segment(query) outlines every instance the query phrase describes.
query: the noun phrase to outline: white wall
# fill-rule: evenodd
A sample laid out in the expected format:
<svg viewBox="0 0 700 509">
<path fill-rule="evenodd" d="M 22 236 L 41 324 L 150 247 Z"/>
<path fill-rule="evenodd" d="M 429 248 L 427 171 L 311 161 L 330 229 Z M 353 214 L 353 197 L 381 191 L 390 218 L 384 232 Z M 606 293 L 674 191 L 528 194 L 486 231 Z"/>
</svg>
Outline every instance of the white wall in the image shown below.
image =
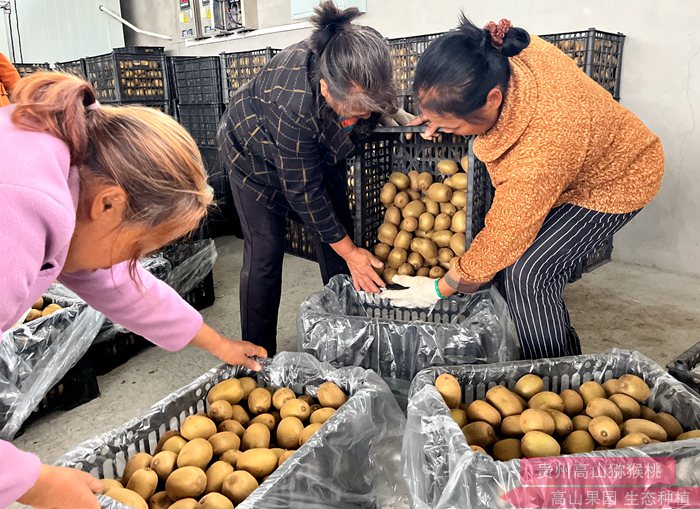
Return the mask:
<svg viewBox="0 0 700 509">
<path fill-rule="evenodd" d="M 102 4 L 116 12 L 120 11 L 119 0 L 13 0 L 13 12 L 12 16 L 15 50 L 15 61 L 20 61 L 19 43 L 21 39 L 23 61 L 33 63 L 65 61 L 108 52 L 114 47 L 124 46 L 124 34 L 121 24 L 98 10 L 98 6 Z M 0 41 L 6 41 L 5 24 L 0 19 Z M 19 19 L 19 36 L 17 30 L 15 11 Z"/>
<path fill-rule="evenodd" d="M 443 31 L 453 27 L 461 8 L 478 24 L 505 17 L 537 34 L 584 29 L 590 27 L 626 34 L 620 102 L 639 116 L 662 139 L 666 152 L 666 174 L 661 191 L 654 201 L 616 237 L 615 258 L 678 272 L 700 274 L 700 145 L 695 123 L 700 121 L 700 21 L 700 12 L 696 0 L 674 0 L 667 2 L 652 0 L 590 0 L 576 3 L 553 0 L 512 1 L 508 0 L 368 0 L 367 13 L 361 17 L 361 23 L 373 26 L 389 38 Z M 176 54 L 214 55 L 224 51 L 240 51 L 268 46 L 283 47 L 308 36 L 309 30 L 293 31 L 187 48 L 178 38 L 169 48 Z M 133 19 L 142 28 L 176 34 L 176 1 L 156 0 L 165 9 Z M 258 0 L 262 27 L 289 22 L 289 0 Z M 153 44 L 157 41 L 138 38 L 137 42 Z M 141 4 L 140 0 L 123 0 L 122 3 Z"/>
</svg>

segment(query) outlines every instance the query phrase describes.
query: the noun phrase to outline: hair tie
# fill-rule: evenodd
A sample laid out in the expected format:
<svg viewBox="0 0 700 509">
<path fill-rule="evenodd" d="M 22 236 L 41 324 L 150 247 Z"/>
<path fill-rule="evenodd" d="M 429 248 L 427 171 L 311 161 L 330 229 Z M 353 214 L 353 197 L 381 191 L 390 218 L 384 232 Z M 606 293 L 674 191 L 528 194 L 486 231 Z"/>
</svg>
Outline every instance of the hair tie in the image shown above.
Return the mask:
<svg viewBox="0 0 700 509">
<path fill-rule="evenodd" d="M 485 25 L 484 29 L 490 33 L 491 39 L 491 43 L 493 47 L 499 50 L 502 48 L 505 36 L 509 30 L 513 26 L 510 20 L 504 18 L 500 20 L 498 24 L 492 21 Z"/>
</svg>

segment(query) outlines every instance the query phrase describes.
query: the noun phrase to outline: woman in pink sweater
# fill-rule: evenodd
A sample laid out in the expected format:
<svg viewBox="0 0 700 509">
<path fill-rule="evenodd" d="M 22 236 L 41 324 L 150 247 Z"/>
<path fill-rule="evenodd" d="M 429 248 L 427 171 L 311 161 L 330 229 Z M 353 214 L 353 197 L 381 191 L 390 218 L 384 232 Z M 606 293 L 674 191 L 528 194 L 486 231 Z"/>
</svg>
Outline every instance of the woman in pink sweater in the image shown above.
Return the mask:
<svg viewBox="0 0 700 509">
<path fill-rule="evenodd" d="M 250 343 L 226 339 L 204 323 L 201 316 L 168 286 L 140 267 L 137 259 L 195 230 L 213 200 L 199 152 L 192 138 L 173 119 L 153 109 L 137 107 L 100 107 L 88 83 L 67 75 L 41 73 L 26 78 L 14 89 L 14 105 L 0 110 L 0 331 L 7 331 L 45 290 L 57 279 L 111 319 L 171 352 L 190 344 L 206 349 L 223 361 L 260 369 L 252 356 L 266 356 L 265 350 Z M 37 457 L 0 440 L 0 509 L 16 500 L 38 508 L 99 508 L 95 495 L 101 484 L 85 473 L 41 464 Z"/>
</svg>

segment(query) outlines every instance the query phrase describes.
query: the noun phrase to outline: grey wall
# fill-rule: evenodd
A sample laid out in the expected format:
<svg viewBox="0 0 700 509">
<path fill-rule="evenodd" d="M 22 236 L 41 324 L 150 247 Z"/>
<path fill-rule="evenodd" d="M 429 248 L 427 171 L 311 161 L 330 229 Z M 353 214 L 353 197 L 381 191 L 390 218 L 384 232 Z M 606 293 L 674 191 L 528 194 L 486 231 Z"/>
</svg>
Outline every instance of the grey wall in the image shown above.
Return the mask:
<svg viewBox="0 0 700 509">
<path fill-rule="evenodd" d="M 19 19 L 19 32 L 21 36 L 23 61 L 32 63 L 65 61 L 108 52 L 114 47 L 124 46 L 124 34 L 121 24 L 97 9 L 101 3 L 118 14 L 120 10 L 119 0 L 13 0 L 13 6 Z M 12 18 L 16 56 L 15 60 L 20 62 L 19 43 L 15 13 L 13 11 Z M 5 23 L 0 19 L 0 41 L 6 42 Z"/>
<path fill-rule="evenodd" d="M 652 0 L 590 0 L 576 3 L 553 0 L 530 0 L 524 3 L 508 0 L 443 0 L 430 2 L 423 0 L 368 0 L 367 13 L 361 17 L 361 22 L 375 27 L 388 37 L 395 37 L 443 31 L 454 27 L 460 9 L 464 9 L 477 23 L 483 23 L 505 17 L 537 34 L 583 29 L 593 26 L 602 30 L 625 33 L 627 37 L 624 54 L 621 102 L 639 116 L 663 141 L 666 152 L 666 174 L 661 191 L 654 201 L 617 236 L 615 258 L 684 273 L 700 274 L 700 150 L 695 118 L 700 116 L 700 14 L 696 0 L 673 0 L 665 3 Z M 169 46 L 174 54 L 213 55 L 223 51 L 240 51 L 268 46 L 283 47 L 308 36 L 309 30 L 299 30 L 187 48 L 181 40 Z M 125 13 L 132 12 L 135 17 L 130 19 L 145 29 L 176 34 L 176 0 L 153 0 L 148 3 L 159 7 L 147 10 L 142 7 L 129 11 L 126 6 L 146 4 L 140 0 L 121 0 Z M 289 23 L 289 0 L 259 0 L 259 15 L 262 27 Z M 155 44 L 154 39 L 136 38 L 139 44 Z"/>
</svg>

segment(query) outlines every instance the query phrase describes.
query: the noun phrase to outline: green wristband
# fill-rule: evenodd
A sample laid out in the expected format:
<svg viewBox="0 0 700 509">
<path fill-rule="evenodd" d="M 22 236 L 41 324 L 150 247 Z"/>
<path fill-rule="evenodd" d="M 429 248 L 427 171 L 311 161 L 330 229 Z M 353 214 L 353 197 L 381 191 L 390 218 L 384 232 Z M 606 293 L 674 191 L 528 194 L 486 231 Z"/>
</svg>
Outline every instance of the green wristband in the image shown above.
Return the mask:
<svg viewBox="0 0 700 509">
<path fill-rule="evenodd" d="M 442 295 L 439 289 L 439 279 L 435 279 L 434 285 L 436 293 L 440 300 L 441 299 L 445 299 L 446 297 Z"/>
</svg>

